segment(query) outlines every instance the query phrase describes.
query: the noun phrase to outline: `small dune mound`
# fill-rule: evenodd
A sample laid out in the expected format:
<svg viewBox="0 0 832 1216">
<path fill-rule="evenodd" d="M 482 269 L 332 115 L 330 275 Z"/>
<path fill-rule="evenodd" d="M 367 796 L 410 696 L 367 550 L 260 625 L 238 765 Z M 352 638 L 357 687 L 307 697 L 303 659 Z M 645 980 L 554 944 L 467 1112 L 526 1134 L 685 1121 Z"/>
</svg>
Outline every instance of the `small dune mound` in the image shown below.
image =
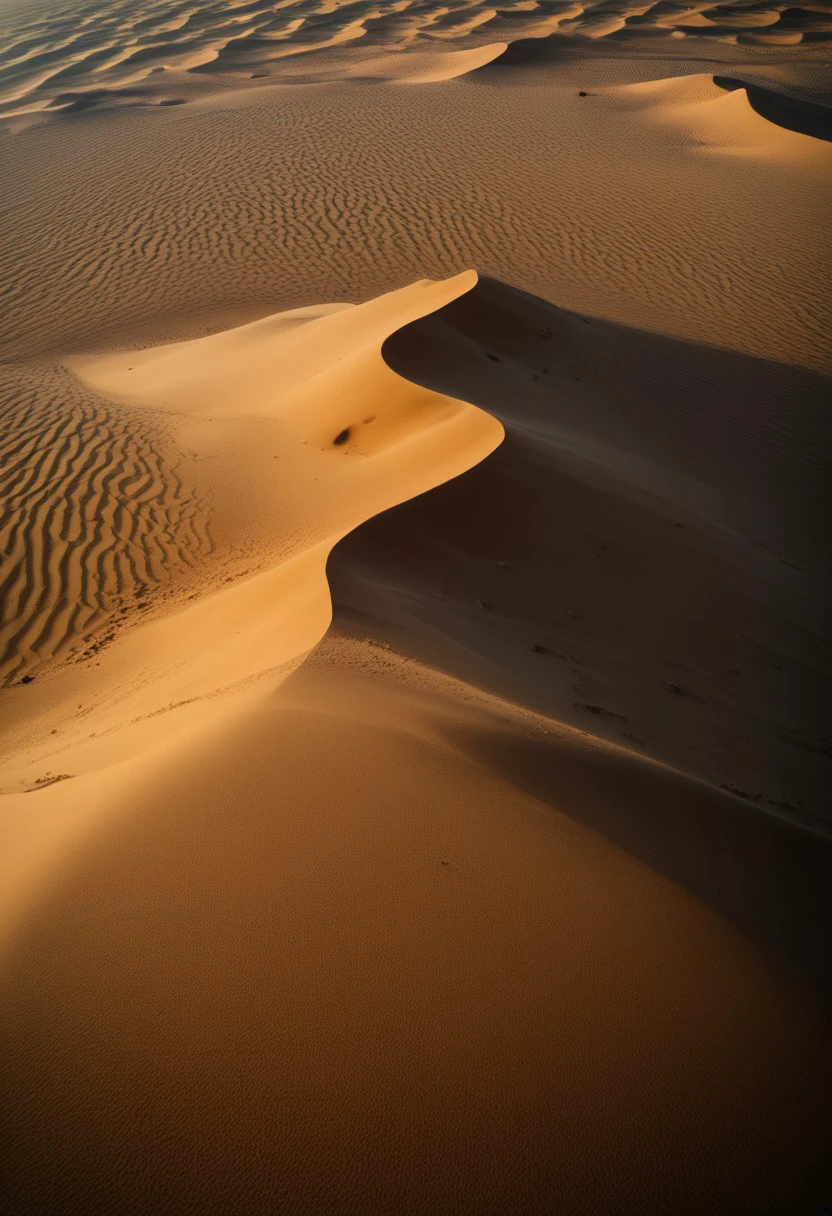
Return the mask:
<svg viewBox="0 0 832 1216">
<path fill-rule="evenodd" d="M 499 58 L 506 51 L 506 42 L 496 42 L 474 48 L 440 53 L 413 51 L 395 53 L 365 61 L 356 67 L 345 70 L 344 75 L 359 78 L 369 78 L 400 84 L 427 84 L 450 80 L 474 71 Z"/>
<path fill-rule="evenodd" d="M 819 148 L 817 137 L 828 140 L 830 131 L 829 112 L 823 107 L 780 97 L 772 91 L 750 86 L 741 81 L 705 74 L 697 74 L 609 88 L 603 92 L 622 106 L 643 110 L 646 117 L 665 126 L 679 141 L 722 151 L 808 160 L 824 154 Z"/>
</svg>

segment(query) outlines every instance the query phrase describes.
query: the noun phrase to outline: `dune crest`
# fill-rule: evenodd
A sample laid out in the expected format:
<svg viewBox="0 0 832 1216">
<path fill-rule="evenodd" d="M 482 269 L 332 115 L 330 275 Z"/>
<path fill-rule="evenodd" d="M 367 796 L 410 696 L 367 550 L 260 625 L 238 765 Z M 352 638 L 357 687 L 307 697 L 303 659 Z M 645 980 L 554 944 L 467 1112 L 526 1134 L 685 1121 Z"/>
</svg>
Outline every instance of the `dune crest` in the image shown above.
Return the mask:
<svg viewBox="0 0 832 1216">
<path fill-rule="evenodd" d="M 7 687 L 0 695 L 9 727 L 5 737 L 4 808 L 14 820 L 17 790 L 37 790 L 53 771 L 95 772 L 168 739 L 178 729 L 204 728 L 242 691 L 270 692 L 320 639 L 331 621 L 325 564 L 333 543 L 363 520 L 466 469 L 489 453 L 503 437 L 500 424 L 477 408 L 406 381 L 389 369 L 381 355 L 382 343 L 394 329 L 472 289 L 477 275 L 471 271 L 444 282 L 421 282 L 360 306 L 335 305 L 296 310 L 211 336 L 158 348 L 70 360 L 68 365 L 85 386 L 123 411 L 165 411 L 173 421 L 175 442 L 204 470 L 210 489 L 210 528 L 219 552 L 241 554 L 249 568 L 226 576 L 224 566 L 202 593 L 169 606 L 162 616 L 106 639 L 109 646 L 26 687 Z M 70 781 L 53 794 L 71 807 L 76 797 Z M 58 582 L 52 594 L 67 594 Z M 60 485 L 48 491 L 60 499 Z"/>
<path fill-rule="evenodd" d="M 759 113 L 752 105 L 746 88 L 738 81 L 719 83 L 719 78 L 704 73 L 620 86 L 606 90 L 607 94 L 625 105 L 642 111 L 649 119 L 678 134 L 680 138 L 713 151 L 817 163 L 828 169 L 829 153 L 821 140 L 785 127 Z"/>
</svg>

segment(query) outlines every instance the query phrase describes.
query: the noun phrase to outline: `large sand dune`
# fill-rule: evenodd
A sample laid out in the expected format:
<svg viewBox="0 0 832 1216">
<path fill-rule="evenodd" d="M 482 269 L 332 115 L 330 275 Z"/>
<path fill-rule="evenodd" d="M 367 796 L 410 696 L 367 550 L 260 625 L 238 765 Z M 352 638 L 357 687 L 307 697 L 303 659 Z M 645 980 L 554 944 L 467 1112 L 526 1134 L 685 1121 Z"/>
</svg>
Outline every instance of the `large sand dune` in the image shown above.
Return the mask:
<svg viewBox="0 0 832 1216">
<path fill-rule="evenodd" d="M 114 3 L 3 13 L 0 256 L 1 853 L 3 1212 L 26 1213 L 798 1213 L 829 1201 L 832 828 L 829 818 L 829 307 L 827 13 L 822 5 L 616 5 L 527 0 L 505 6 L 246 1 Z"/>
</svg>

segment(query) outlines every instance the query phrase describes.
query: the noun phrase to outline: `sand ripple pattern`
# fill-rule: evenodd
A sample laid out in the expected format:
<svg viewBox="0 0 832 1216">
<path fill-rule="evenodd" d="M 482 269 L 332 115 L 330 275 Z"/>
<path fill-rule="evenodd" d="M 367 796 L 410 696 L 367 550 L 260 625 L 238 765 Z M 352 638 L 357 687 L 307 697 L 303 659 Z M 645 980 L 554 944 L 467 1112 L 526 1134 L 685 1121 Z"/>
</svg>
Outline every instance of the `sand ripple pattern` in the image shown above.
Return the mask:
<svg viewBox="0 0 832 1216">
<path fill-rule="evenodd" d="M 71 656 L 77 661 L 89 660 L 130 620 L 152 608 L 153 593 L 165 585 L 173 585 L 201 564 L 212 549 L 209 499 L 194 489 L 149 419 L 120 413 L 118 407 L 79 392 L 55 374 L 15 369 L 0 380 L 0 682 L 15 682 L 47 662 Z"/>
<path fill-rule="evenodd" d="M 296 74 L 299 61 L 305 71 L 327 70 L 329 52 L 336 48 L 437 51 L 518 39 L 537 39 L 551 35 L 582 40 L 706 39 L 758 46 L 791 46 L 823 42 L 832 37 L 832 12 L 825 0 L 798 8 L 783 0 L 713 5 L 706 0 L 674 5 L 662 0 L 647 6 L 637 0 L 514 0 L 497 8 L 465 0 L 440 5 L 398 0 L 361 0 L 345 4 L 328 0 L 164 0 L 137 5 L 126 0 L 92 0 L 36 10 L 18 0 L 0 14 L 0 118 L 40 111 L 77 111 L 103 102 L 124 105 L 169 105 L 185 99 L 175 93 L 150 96 L 141 86 L 145 79 L 160 73 L 206 72 L 271 75 Z"/>
</svg>

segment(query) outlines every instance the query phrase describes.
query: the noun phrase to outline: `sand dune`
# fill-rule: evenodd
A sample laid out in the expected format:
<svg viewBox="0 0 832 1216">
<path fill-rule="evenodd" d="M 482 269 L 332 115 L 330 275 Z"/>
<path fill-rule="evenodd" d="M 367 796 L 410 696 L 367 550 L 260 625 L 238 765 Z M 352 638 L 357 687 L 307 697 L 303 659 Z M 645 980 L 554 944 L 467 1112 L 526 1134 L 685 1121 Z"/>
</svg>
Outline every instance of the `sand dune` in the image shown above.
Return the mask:
<svg viewBox="0 0 832 1216">
<path fill-rule="evenodd" d="M 219 0 L 200 5 L 172 2 L 136 8 L 120 0 L 86 1 L 80 29 L 76 9 L 71 6 L 39 20 L 19 19 L 14 5 L 0 22 L 8 52 L 0 66 L 0 120 L 67 107 L 66 95 L 113 93 L 139 84 L 157 73 L 204 71 L 212 74 L 276 75 L 297 73 L 292 61 L 300 59 L 306 71 L 327 80 L 331 52 L 364 43 L 373 45 L 363 53 L 372 63 L 379 47 L 440 58 L 446 46 L 461 41 L 469 52 L 502 40 L 527 40 L 531 56 L 538 55 L 538 42 L 553 35 L 598 40 L 706 39 L 762 46 L 794 46 L 807 40 L 815 44 L 832 36 L 832 18 L 823 6 L 790 7 L 784 2 L 747 5 L 636 3 L 612 6 L 606 0 L 584 3 L 550 0 L 494 8 L 466 2 L 436 8 L 400 0 L 364 1 L 341 6 L 322 0 L 297 0 L 275 5 L 272 0 L 259 0 L 235 6 Z"/>
<path fill-rule="evenodd" d="M 8 8 L 0 19 L 0 156 L 8 189 L 0 215 L 1 830 L 3 1212 L 552 1213 L 815 1213 L 832 1194 L 829 735 L 829 252 L 823 236 L 829 168 L 826 10 L 773 4 L 425 3 L 320 0 L 86 0 L 79 5 Z"/>
<path fill-rule="evenodd" d="M 809 103 L 789 103 L 787 99 L 770 104 L 769 112 L 782 121 L 769 121 L 752 102 L 752 97 L 772 98 L 771 92 L 743 86 L 742 82 L 718 77 L 696 75 L 623 86 L 611 91 L 615 97 L 644 109 L 655 119 L 697 145 L 713 150 L 768 156 L 779 161 L 794 160 L 804 164 L 812 158 L 825 165 L 827 156 L 817 139 L 828 125 L 827 110 Z M 792 120 L 788 128 L 785 121 L 789 116 Z"/>
<path fill-rule="evenodd" d="M 507 443 L 477 470 L 420 501 L 381 517 L 344 542 L 332 559 L 336 602 L 364 613 L 370 605 L 375 628 L 397 647 L 407 643 L 418 658 L 507 698 L 672 764 L 715 784 L 740 790 L 764 805 L 826 817 L 822 673 L 827 671 L 827 620 L 795 573 L 746 539 L 772 502 L 772 482 L 814 484 L 818 515 L 826 513 L 825 445 L 813 475 L 802 455 L 812 436 L 823 433 L 824 382 L 792 389 L 818 407 L 803 436 L 773 438 L 780 406 L 773 365 L 731 360 L 569 314 L 490 280 L 453 304 L 387 339 L 384 354 L 403 374 L 491 409 L 509 431 Z M 725 419 L 743 384 L 756 424 L 733 434 Z M 671 366 L 679 376 L 670 418 L 668 400 L 655 398 L 655 383 Z M 711 593 L 733 571 L 718 603 Z"/>
<path fill-rule="evenodd" d="M 60 1203 L 93 1212 L 111 1209 L 138 1159 L 149 1161 L 155 1205 L 256 1206 L 275 1187 L 291 1210 L 314 1211 L 333 1192 L 335 1209 L 500 1211 L 516 1197 L 520 1153 L 524 1210 L 548 1212 L 553 1187 L 574 1211 L 591 1210 L 625 1191 L 633 1213 L 678 1193 L 685 1211 L 804 1203 L 824 1185 L 826 1051 L 812 986 L 826 984 L 828 837 L 800 824 L 800 807 L 751 802 L 635 755 L 663 752 L 644 679 L 662 684 L 670 655 L 635 647 L 628 607 L 616 604 L 617 638 L 581 594 L 562 614 L 553 602 L 568 571 L 571 600 L 578 587 L 553 519 L 593 521 L 574 538 L 579 551 L 601 542 L 615 565 L 654 553 L 664 580 L 681 502 L 634 461 L 584 436 L 515 387 L 544 352 L 561 384 L 587 322 L 469 273 L 445 283 L 420 284 L 364 305 L 304 308 L 184 343 L 70 361 L 83 383 L 124 410 L 151 409 L 175 421 L 174 439 L 210 464 L 215 535 L 250 540 L 273 564 L 116 639 L 94 668 L 11 689 L 20 723 L 6 738 L 8 792 L 3 796 L 8 1127 L 15 1165 L 6 1195 L 13 1211 Z M 348 541 L 331 566 L 341 629 L 313 660 L 297 666 L 330 623 L 324 564 L 333 542 L 359 519 L 451 477 L 451 497 L 427 494 L 404 521 L 387 512 Z M 698 710 L 728 715 L 701 680 L 717 649 L 688 657 L 674 737 L 696 739 Z M 689 594 L 700 579 L 711 590 L 727 555 L 687 506 Z M 464 382 L 465 394 L 497 409 L 516 435 L 481 465 L 485 488 L 457 475 L 500 443 L 502 427 L 453 395 Z M 544 670 L 564 658 L 580 683 L 577 721 Z M 351 790 L 361 814 L 320 814 L 336 783 Z M 284 1129 L 259 1159 L 243 1151 L 265 1121 Z M 32 965 L 59 954 L 62 962 L 30 997 Z M 625 648 L 637 657 L 616 691 L 603 687 Z M 78 1033 L 86 1044 L 108 1067 L 78 1067 Z M 658 602 L 655 613 L 688 628 L 679 606 Z M 587 1185 L 585 1151 L 610 1161 Z M 35 1058 L 48 1061 L 48 1081 L 29 1085 Z M 383 1155 L 385 1171 L 359 1151 L 369 1138 Z M 484 1167 L 480 1143 L 487 1130 L 499 1146 Z M 551 504 L 530 531 L 544 485 Z M 92 1162 L 81 1175 L 70 1167 L 80 1151 Z M 425 389 L 401 377 L 417 368 Z M 702 630 L 701 603 L 687 608 Z"/>
<path fill-rule="evenodd" d="M 466 50 L 443 52 L 435 51 L 407 51 L 359 60 L 314 76 L 314 81 L 353 79 L 371 80 L 379 82 L 388 81 L 400 84 L 427 84 L 454 79 L 482 67 L 501 55 L 506 47 L 505 43 L 497 42 Z M 300 78 L 292 77 L 295 82 Z"/>
<path fill-rule="evenodd" d="M 116 418 L 126 430 L 135 409 L 166 411 L 175 424 L 172 438 L 190 466 L 210 470 L 210 509 L 203 503 L 201 525 L 213 539 L 213 553 L 203 555 L 198 574 L 214 582 L 206 599 L 184 583 L 174 612 L 120 639 L 117 631 L 150 606 L 141 569 L 123 595 L 100 605 L 111 613 L 101 650 L 84 615 L 71 621 L 81 672 L 64 669 L 41 687 L 19 687 L 19 672 L 29 653 L 12 629 L 36 634 L 42 622 L 25 601 L 9 600 L 18 613 L 9 630 L 8 664 L 17 686 L 4 691 L 6 720 L 18 719 L 7 738 L 6 791 L 32 787 L 57 762 L 76 773 L 110 762 L 113 745 L 122 753 L 171 734 L 167 711 L 185 709 L 184 719 L 212 711 L 218 694 L 289 666 L 318 642 L 329 621 L 329 600 L 324 574 L 327 553 L 339 536 L 365 518 L 470 466 L 500 442 L 501 426 L 480 411 L 402 380 L 381 361 L 381 343 L 393 328 L 463 292 L 475 276 L 462 276 L 445 284 L 420 284 L 357 308 L 327 307 L 301 310 L 182 344 L 70 362 L 74 372 L 97 394 L 131 407 Z M 91 564 L 86 537 L 60 527 L 62 565 L 43 573 L 35 561 L 45 521 L 30 508 L 21 548 L 30 599 L 58 608 L 77 601 L 69 572 Z M 40 462 L 30 458 L 26 474 L 56 515 L 74 481 L 73 463 L 56 464 L 45 478 Z M 120 482 L 111 491 L 112 508 L 95 503 L 97 527 L 135 499 Z M 176 521 L 168 507 L 163 516 L 171 545 L 177 545 Z M 163 564 L 185 566 L 184 540 Z M 113 541 L 107 534 L 96 550 L 114 562 Z M 88 464 L 97 458 L 98 447 L 78 442 Z M 99 479 L 95 465 L 85 479 L 94 493 Z M 83 688 L 87 707 L 79 715 L 75 694 Z M 97 578 L 92 585 L 105 596 L 107 583 Z"/>
</svg>

